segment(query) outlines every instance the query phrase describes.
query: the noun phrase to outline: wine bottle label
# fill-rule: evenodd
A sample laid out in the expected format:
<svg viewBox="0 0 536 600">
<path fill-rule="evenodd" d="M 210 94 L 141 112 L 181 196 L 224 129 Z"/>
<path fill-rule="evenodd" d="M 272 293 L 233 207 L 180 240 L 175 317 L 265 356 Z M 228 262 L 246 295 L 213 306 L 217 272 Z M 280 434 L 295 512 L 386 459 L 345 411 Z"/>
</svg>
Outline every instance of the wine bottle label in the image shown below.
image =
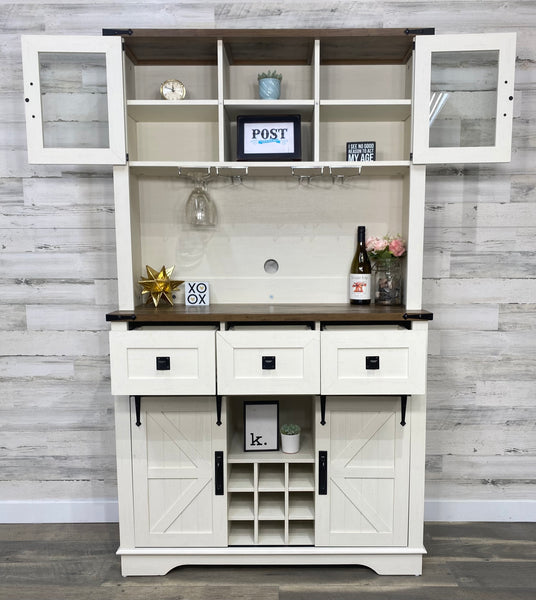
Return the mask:
<svg viewBox="0 0 536 600">
<path fill-rule="evenodd" d="M 349 296 L 350 300 L 371 300 L 371 274 L 350 274 L 349 279 L 350 289 Z"/>
</svg>

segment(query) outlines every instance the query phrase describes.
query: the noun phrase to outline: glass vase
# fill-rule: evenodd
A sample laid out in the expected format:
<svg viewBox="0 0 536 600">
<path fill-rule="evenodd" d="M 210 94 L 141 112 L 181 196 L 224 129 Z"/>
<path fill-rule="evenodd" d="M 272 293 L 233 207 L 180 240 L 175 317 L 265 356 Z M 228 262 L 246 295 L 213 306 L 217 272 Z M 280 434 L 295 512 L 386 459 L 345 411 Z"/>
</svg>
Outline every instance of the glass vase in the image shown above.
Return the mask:
<svg viewBox="0 0 536 600">
<path fill-rule="evenodd" d="M 400 258 L 394 258 L 378 259 L 373 267 L 374 277 L 374 296 L 376 304 L 387 305 L 400 305 L 402 302 L 402 271 Z"/>
</svg>

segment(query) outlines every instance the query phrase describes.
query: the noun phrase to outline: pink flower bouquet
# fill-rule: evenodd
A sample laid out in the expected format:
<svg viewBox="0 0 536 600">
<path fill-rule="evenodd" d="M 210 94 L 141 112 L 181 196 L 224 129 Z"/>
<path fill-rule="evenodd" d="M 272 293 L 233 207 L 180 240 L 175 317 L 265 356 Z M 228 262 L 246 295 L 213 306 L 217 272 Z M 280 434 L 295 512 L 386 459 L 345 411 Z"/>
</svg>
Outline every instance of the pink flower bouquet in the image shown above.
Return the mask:
<svg viewBox="0 0 536 600">
<path fill-rule="evenodd" d="M 381 238 L 377 237 L 369 237 L 366 241 L 366 249 L 370 257 L 381 260 L 393 257 L 400 258 L 406 253 L 405 241 L 399 236 L 392 236 L 388 234 Z"/>
</svg>

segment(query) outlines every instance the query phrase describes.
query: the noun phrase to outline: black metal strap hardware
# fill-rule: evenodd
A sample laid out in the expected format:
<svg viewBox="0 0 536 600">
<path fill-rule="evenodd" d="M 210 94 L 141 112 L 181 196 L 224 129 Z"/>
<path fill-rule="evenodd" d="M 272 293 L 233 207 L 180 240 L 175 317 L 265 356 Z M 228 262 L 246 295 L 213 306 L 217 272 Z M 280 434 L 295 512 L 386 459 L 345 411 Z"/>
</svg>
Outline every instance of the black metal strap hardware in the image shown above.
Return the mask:
<svg viewBox="0 0 536 600">
<path fill-rule="evenodd" d="M 326 424 L 325 416 L 326 410 L 326 396 L 321 394 L 320 399 L 321 419 L 320 424 L 323 426 L 327 425 Z"/>
<path fill-rule="evenodd" d="M 406 423 L 406 419 L 407 399 L 407 395 L 402 395 L 401 398 L 401 420 L 400 425 L 405 427 Z"/>
<path fill-rule="evenodd" d="M 319 484 L 318 495 L 327 495 L 327 451 L 319 451 Z"/>
<path fill-rule="evenodd" d="M 136 421 L 135 424 L 138 427 L 142 426 L 141 425 L 141 397 L 139 396 L 134 396 L 135 404 Z"/>
<path fill-rule="evenodd" d="M 126 313 L 120 314 L 108 313 L 106 316 L 106 321 L 108 322 L 123 321 L 132 321 L 136 320 L 136 315 L 133 313 Z"/>
<path fill-rule="evenodd" d="M 407 35 L 435 35 L 435 28 L 420 28 L 416 29 L 405 29 L 404 33 Z"/>
<path fill-rule="evenodd" d="M 127 35 L 130 36 L 134 33 L 132 29 L 103 29 L 102 31 L 102 35 L 105 36 Z"/>
<path fill-rule="evenodd" d="M 224 495 L 224 458 L 223 451 L 215 451 L 215 495 Z"/>
<path fill-rule="evenodd" d="M 433 320 L 433 313 L 404 313 L 403 315 L 403 319 L 406 320 L 424 320 L 429 321 Z"/>
<path fill-rule="evenodd" d="M 216 404 L 217 418 L 216 425 L 221 427 L 222 423 L 221 419 L 222 403 L 222 396 L 217 394 L 216 399 Z"/>
</svg>

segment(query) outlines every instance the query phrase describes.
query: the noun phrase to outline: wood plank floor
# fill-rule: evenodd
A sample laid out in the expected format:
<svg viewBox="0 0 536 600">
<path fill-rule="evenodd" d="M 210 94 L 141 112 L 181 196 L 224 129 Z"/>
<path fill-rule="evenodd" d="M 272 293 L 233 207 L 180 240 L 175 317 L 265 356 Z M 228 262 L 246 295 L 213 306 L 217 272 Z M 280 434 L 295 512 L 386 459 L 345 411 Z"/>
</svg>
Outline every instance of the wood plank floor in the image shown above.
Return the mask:
<svg viewBox="0 0 536 600">
<path fill-rule="evenodd" d="M 164 577 L 121 577 L 119 559 L 114 555 L 118 544 L 118 530 L 116 524 L 0 525 L 0 600 L 192 600 L 253 600 L 347 600 L 355 598 L 362 600 L 536 600 L 536 523 L 468 523 L 464 524 L 428 523 L 425 529 L 425 544 L 428 550 L 421 577 L 379 576 L 365 567 L 184 567 L 176 569 Z"/>
</svg>

